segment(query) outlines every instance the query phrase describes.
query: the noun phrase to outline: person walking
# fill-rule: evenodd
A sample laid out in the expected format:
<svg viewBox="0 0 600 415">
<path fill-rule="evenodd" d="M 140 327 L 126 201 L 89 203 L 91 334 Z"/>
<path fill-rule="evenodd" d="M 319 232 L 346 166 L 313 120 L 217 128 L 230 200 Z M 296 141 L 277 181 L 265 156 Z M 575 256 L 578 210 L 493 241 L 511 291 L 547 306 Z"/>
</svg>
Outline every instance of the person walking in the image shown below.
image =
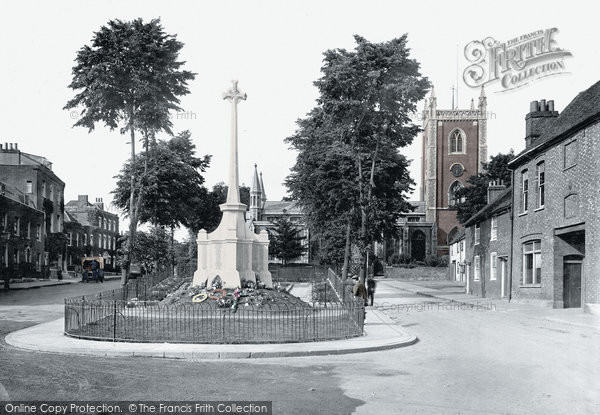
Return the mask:
<svg viewBox="0 0 600 415">
<path fill-rule="evenodd" d="M 353 288 L 353 294 L 354 296 L 363 298 L 364 304 L 367 305 L 368 298 L 367 293 L 367 291 L 365 287 L 365 284 L 359 280 L 358 275 L 357 277 L 356 275 L 351 278 L 356 280 L 356 282 Z"/>
<path fill-rule="evenodd" d="M 373 306 L 374 302 L 374 297 L 376 286 L 376 281 L 372 278 L 368 278 L 367 283 L 367 293 L 368 297 L 370 300 L 370 305 Z"/>
</svg>

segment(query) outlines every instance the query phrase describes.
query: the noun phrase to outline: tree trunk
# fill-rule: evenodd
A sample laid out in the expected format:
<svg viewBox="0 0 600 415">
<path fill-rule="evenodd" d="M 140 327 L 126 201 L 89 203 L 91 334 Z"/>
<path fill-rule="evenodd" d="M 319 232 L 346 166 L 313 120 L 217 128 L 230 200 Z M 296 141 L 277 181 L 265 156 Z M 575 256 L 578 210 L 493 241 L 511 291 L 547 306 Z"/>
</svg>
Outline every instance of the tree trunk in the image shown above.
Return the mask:
<svg viewBox="0 0 600 415">
<path fill-rule="evenodd" d="M 371 202 L 373 189 L 375 188 L 375 183 L 374 179 L 375 169 L 379 149 L 380 145 L 380 134 L 377 134 L 376 145 L 371 164 L 370 178 L 367 199 L 367 206 L 369 206 Z M 373 246 L 373 240 L 374 239 L 370 238 L 368 243 L 365 248 L 367 251 L 367 262 L 369 253 L 374 251 Z"/>
<path fill-rule="evenodd" d="M 360 242 L 361 259 L 359 276 L 359 280 L 364 283 L 365 281 L 365 268 L 366 258 L 365 245 L 367 222 L 367 214 L 366 201 L 364 196 L 363 181 L 362 161 L 360 156 L 360 152 L 357 152 L 358 181 L 359 191 L 359 202 L 361 214 L 361 224 L 359 240 Z"/>
<path fill-rule="evenodd" d="M 175 276 L 175 266 L 174 245 L 174 227 L 175 226 L 171 225 L 170 243 L 170 247 L 171 267 L 171 276 Z"/>
<path fill-rule="evenodd" d="M 133 255 L 135 243 L 135 237 L 137 226 L 137 218 L 134 211 L 135 203 L 134 189 L 135 185 L 135 175 L 132 168 L 131 179 L 130 207 L 129 242 L 126 254 L 125 266 L 126 272 L 122 275 L 121 284 L 126 285 L 129 279 L 131 264 L 133 259 Z M 129 115 L 130 127 L 131 153 L 131 163 L 133 168 L 135 161 L 135 138 L 134 119 L 133 108 L 132 108 Z"/>
<path fill-rule="evenodd" d="M 350 237 L 351 233 L 351 216 L 348 220 L 346 232 L 346 238 L 344 256 L 344 262 L 342 270 L 342 279 L 344 280 L 348 278 L 348 273 L 349 261 L 351 241 Z"/>
</svg>

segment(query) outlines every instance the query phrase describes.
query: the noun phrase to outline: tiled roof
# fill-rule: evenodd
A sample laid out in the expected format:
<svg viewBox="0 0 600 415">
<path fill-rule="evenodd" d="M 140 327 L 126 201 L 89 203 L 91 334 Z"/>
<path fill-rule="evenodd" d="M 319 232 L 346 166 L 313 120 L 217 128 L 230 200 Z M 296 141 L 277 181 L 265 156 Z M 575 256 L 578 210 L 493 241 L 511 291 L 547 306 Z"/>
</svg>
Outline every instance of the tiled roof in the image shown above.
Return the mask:
<svg viewBox="0 0 600 415">
<path fill-rule="evenodd" d="M 511 205 L 512 201 L 512 189 L 513 188 L 509 187 L 500 194 L 492 203 L 488 204 L 481 209 L 464 223 L 464 228 L 469 227 L 486 219 L 490 217 L 494 212 Z"/>
<path fill-rule="evenodd" d="M 465 230 L 463 227 L 458 234 L 448 243 L 451 244 L 452 244 L 464 239 L 465 235 Z"/>
<path fill-rule="evenodd" d="M 266 201 L 264 207 L 263 211 L 263 215 L 269 214 L 282 213 L 284 209 L 289 214 L 302 214 L 301 209 L 292 201 Z"/>
</svg>

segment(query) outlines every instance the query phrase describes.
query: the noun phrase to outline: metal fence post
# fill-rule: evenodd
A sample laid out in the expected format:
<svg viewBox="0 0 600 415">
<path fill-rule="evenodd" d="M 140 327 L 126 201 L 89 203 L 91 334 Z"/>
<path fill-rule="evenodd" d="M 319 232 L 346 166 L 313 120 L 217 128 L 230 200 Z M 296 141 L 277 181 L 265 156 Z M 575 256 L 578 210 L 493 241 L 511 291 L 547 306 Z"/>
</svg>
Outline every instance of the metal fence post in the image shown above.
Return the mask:
<svg viewBox="0 0 600 415">
<path fill-rule="evenodd" d="M 113 342 L 117 341 L 116 340 L 116 323 L 117 321 L 116 300 L 113 300 Z"/>
</svg>

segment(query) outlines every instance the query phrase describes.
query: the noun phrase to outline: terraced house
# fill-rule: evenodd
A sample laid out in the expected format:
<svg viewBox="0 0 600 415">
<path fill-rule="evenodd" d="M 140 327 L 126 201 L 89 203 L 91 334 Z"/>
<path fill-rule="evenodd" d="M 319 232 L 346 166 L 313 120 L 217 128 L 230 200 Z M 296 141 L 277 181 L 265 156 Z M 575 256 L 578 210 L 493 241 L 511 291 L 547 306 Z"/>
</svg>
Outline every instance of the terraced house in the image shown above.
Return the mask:
<svg viewBox="0 0 600 415">
<path fill-rule="evenodd" d="M 63 267 L 65 239 L 63 231 L 64 213 L 64 190 L 65 184 L 52 170 L 52 163 L 44 157 L 23 152 L 19 149 L 17 143 L 6 143 L 0 146 L 0 178 L 5 187 L 5 196 L 14 201 L 18 201 L 22 206 L 15 211 L 14 203 L 6 200 L 7 208 L 3 214 L 13 208 L 4 221 L 4 231 L 9 230 L 9 234 L 4 234 L 5 265 L 12 278 L 33 274 L 43 277 L 49 277 L 50 267 L 59 268 Z M 29 241 L 23 245 L 23 241 L 19 242 L 21 237 Z M 41 212 L 42 220 L 40 220 L 37 212 Z"/>
<path fill-rule="evenodd" d="M 582 308 L 586 311 L 600 313 L 600 193 L 597 188 L 600 181 L 600 81 L 578 95 L 560 114 L 554 108 L 554 102 L 544 100 L 531 102 L 530 111 L 526 116 L 526 148 L 511 161 L 509 166 L 513 172 L 513 189 L 512 196 L 514 215 L 512 246 L 512 297 L 518 301 L 541 303 L 556 308 Z"/>
<path fill-rule="evenodd" d="M 95 203 L 90 203 L 87 195 L 78 195 L 78 199 L 70 201 L 66 204 L 65 209 L 68 214 L 67 236 L 69 257 L 69 268 L 77 265 L 81 255 L 92 256 L 103 256 L 106 270 L 114 271 L 116 267 L 116 260 L 118 245 L 117 241 L 119 237 L 119 216 L 106 210 L 102 198 L 96 198 Z"/>
</svg>

